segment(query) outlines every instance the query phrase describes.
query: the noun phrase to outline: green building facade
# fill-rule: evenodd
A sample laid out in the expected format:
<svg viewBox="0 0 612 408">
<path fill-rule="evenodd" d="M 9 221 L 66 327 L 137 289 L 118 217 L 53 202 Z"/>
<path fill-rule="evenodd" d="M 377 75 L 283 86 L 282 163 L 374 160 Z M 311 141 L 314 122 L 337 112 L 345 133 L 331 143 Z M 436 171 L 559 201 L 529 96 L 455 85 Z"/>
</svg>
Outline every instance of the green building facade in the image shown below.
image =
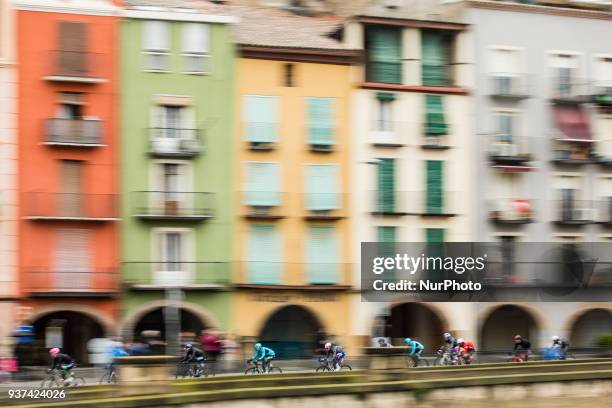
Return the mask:
<svg viewBox="0 0 612 408">
<path fill-rule="evenodd" d="M 122 306 L 122 332 L 127 339 L 137 338 L 145 331 L 159 332 L 163 339 L 166 332 L 184 332 L 182 341 L 208 327 L 227 329 L 231 311 L 229 286 L 231 277 L 232 225 L 232 121 L 235 66 L 235 51 L 231 36 L 233 17 L 209 14 L 203 11 L 181 12 L 125 9 L 122 17 L 120 79 L 121 98 L 120 117 L 121 144 L 122 282 L 125 291 Z M 181 309 L 174 307 L 180 301 Z"/>
</svg>

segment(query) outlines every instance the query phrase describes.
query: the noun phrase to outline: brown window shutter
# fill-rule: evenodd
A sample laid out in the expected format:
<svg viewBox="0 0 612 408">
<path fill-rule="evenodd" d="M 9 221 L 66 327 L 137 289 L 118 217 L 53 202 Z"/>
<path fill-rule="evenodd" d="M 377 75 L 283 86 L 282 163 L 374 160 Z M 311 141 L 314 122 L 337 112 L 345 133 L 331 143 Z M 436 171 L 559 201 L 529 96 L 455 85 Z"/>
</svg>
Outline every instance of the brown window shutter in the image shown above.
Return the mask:
<svg viewBox="0 0 612 408">
<path fill-rule="evenodd" d="M 86 29 L 86 23 L 70 21 L 61 21 L 59 24 L 59 37 L 58 41 L 59 47 L 59 64 L 60 74 L 75 76 L 84 74 L 86 70 Z"/>
</svg>

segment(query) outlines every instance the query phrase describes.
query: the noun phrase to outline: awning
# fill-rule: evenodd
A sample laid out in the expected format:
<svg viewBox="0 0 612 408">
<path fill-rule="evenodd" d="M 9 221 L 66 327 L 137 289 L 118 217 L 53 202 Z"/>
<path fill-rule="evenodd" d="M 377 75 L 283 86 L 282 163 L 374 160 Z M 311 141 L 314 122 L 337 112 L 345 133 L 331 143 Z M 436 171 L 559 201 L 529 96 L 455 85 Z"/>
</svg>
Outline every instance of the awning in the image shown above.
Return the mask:
<svg viewBox="0 0 612 408">
<path fill-rule="evenodd" d="M 510 173 L 523 172 L 527 172 L 536 170 L 536 167 L 530 166 L 526 166 L 500 165 L 493 165 L 492 167 L 500 171 Z"/>
<path fill-rule="evenodd" d="M 395 94 L 393 93 L 381 92 L 376 93 L 377 100 L 389 101 L 393 101 L 395 98 Z"/>
<path fill-rule="evenodd" d="M 579 106 L 571 106 L 559 105 L 553 107 L 556 126 L 561 133 L 561 135 L 557 139 L 569 142 L 584 142 L 589 143 L 593 141 L 591 135 L 588 116 L 586 111 Z"/>
</svg>

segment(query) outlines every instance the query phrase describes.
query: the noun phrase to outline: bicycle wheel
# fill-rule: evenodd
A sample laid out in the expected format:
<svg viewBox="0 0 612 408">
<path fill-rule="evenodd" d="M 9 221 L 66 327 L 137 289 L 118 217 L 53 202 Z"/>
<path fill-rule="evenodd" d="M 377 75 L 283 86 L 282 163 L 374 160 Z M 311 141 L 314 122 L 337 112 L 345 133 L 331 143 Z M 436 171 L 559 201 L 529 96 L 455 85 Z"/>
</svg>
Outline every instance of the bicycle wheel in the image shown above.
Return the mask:
<svg viewBox="0 0 612 408">
<path fill-rule="evenodd" d="M 341 364 L 341 370 L 352 371 L 352 370 L 351 366 L 347 364 L 343 364 L 342 366 Z"/>
<path fill-rule="evenodd" d="M 315 371 L 318 372 L 320 372 L 331 371 L 329 367 L 326 365 L 322 365 L 318 367 L 317 367 Z"/>
<path fill-rule="evenodd" d="M 116 384 L 117 382 L 117 375 L 115 371 L 114 371 L 110 373 L 110 379 L 109 383 Z"/>
<path fill-rule="evenodd" d="M 50 376 L 46 378 L 41 382 L 41 388 L 59 388 L 63 386 L 55 376 Z"/>
<path fill-rule="evenodd" d="M 408 368 L 411 368 L 416 367 L 416 363 L 415 359 L 409 356 L 410 357 L 407 357 L 405 361 Z"/>
<path fill-rule="evenodd" d="M 250 367 L 245 370 L 244 374 L 247 375 L 252 374 L 250 375 L 258 374 L 258 370 L 257 367 Z"/>
<path fill-rule="evenodd" d="M 76 376 L 78 377 L 74 377 L 71 382 L 71 386 L 76 387 L 85 385 L 86 383 L 84 378 L 80 376 Z"/>
<path fill-rule="evenodd" d="M 105 373 L 100 379 L 99 382 L 101 384 L 110 384 L 111 382 L 111 376 L 109 373 Z"/>
<path fill-rule="evenodd" d="M 417 361 L 417 366 L 422 367 L 427 367 L 429 366 L 429 362 L 426 359 L 420 358 Z"/>
<path fill-rule="evenodd" d="M 275 367 L 270 367 L 268 373 L 273 373 L 282 374 L 282 369 L 279 367 L 273 366 Z"/>
</svg>

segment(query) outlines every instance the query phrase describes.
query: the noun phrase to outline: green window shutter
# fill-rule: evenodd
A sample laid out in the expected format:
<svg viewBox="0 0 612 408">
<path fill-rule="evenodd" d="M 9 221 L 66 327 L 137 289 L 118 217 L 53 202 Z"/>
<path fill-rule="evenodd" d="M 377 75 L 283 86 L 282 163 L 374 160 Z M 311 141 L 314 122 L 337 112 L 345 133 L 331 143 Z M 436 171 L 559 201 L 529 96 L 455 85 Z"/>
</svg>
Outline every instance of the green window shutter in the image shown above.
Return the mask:
<svg viewBox="0 0 612 408">
<path fill-rule="evenodd" d="M 247 173 L 246 181 L 247 185 L 246 192 L 246 204 L 253 206 L 275 206 L 280 205 L 280 169 L 278 163 L 268 162 L 248 162 L 246 171 Z"/>
<path fill-rule="evenodd" d="M 378 171 L 377 212 L 393 213 L 395 210 L 395 159 L 386 158 L 381 159 L 377 167 Z"/>
<path fill-rule="evenodd" d="M 338 165 L 331 164 L 327 165 L 306 165 L 305 172 L 306 208 L 311 211 L 322 211 L 338 209 L 340 200 L 338 189 L 339 170 Z"/>
<path fill-rule="evenodd" d="M 396 96 L 394 93 L 384 92 L 377 92 L 376 94 L 376 98 L 381 101 L 391 101 L 395 100 Z"/>
<path fill-rule="evenodd" d="M 449 80 L 448 69 L 449 63 L 448 59 L 449 51 L 447 37 L 446 33 L 439 31 L 421 30 L 422 48 L 422 82 L 424 86 L 449 86 Z"/>
<path fill-rule="evenodd" d="M 274 96 L 263 96 L 247 95 L 244 97 L 245 127 L 245 137 L 248 142 L 268 143 L 275 142 L 278 137 L 278 121 L 277 116 L 278 112 L 278 98 Z"/>
<path fill-rule="evenodd" d="M 388 27 L 377 27 L 368 29 L 367 34 L 367 45 L 369 53 L 368 70 L 368 80 L 374 82 L 396 84 L 401 84 L 401 72 L 402 68 L 401 49 L 401 30 L 396 28 Z"/>
<path fill-rule="evenodd" d="M 446 125 L 442 95 L 432 95 L 428 94 L 425 95 L 426 109 L 426 120 L 425 133 L 428 135 L 446 135 L 448 132 L 447 123 Z"/>
<path fill-rule="evenodd" d="M 340 266 L 338 262 L 339 250 L 336 229 L 331 226 L 312 226 L 309 230 L 306 245 L 306 258 L 307 262 L 306 269 L 308 283 L 313 284 L 337 284 L 340 280 Z"/>
<path fill-rule="evenodd" d="M 428 160 L 426 163 L 426 214 L 439 214 L 443 213 L 444 209 L 443 184 L 443 162 L 436 160 Z"/>
<path fill-rule="evenodd" d="M 444 229 L 436 228 L 429 228 L 427 229 L 426 230 L 426 242 L 429 243 L 444 243 L 445 241 L 445 231 Z"/>
<path fill-rule="evenodd" d="M 307 98 L 308 114 L 308 140 L 310 145 L 330 145 L 334 144 L 333 137 L 334 98 Z"/>
<path fill-rule="evenodd" d="M 397 227 L 393 226 L 378 226 L 377 229 L 377 239 L 379 243 L 378 256 L 383 257 L 395 257 L 396 252 L 396 248 L 394 244 L 397 240 Z M 383 274 L 383 278 L 387 281 L 394 279 L 395 275 L 395 270 L 388 270 Z"/>
<path fill-rule="evenodd" d="M 443 257 L 444 255 L 445 230 L 438 228 L 429 228 L 425 230 L 426 234 L 426 253 L 428 257 Z M 441 280 L 445 278 L 445 274 L 443 269 L 428 270 L 427 278 L 434 280 Z"/>
<path fill-rule="evenodd" d="M 281 272 L 282 268 L 281 257 L 281 243 L 280 236 L 275 225 L 251 225 L 248 238 L 247 249 L 247 278 L 249 283 L 256 284 L 277 284 L 281 283 Z"/>
</svg>

